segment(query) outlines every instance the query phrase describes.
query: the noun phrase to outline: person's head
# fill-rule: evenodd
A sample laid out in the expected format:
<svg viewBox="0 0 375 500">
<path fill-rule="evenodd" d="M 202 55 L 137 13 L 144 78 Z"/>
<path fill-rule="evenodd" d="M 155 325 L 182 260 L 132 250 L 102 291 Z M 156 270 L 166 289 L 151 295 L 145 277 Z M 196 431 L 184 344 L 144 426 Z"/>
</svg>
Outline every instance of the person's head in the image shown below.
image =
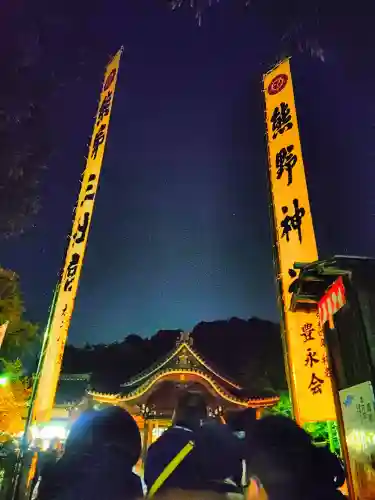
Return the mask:
<svg viewBox="0 0 375 500">
<path fill-rule="evenodd" d="M 195 437 L 197 462 L 201 475 L 206 479 L 207 483 L 212 482 L 223 482 L 227 479 L 232 479 L 236 484 L 240 484 L 242 478 L 243 443 L 232 430 L 228 425 L 220 423 L 215 420 L 211 420 L 203 425 L 196 433 Z"/>
<path fill-rule="evenodd" d="M 269 416 L 255 422 L 250 433 L 246 438 L 246 454 L 248 474 L 260 482 L 267 494 L 269 500 L 321 499 L 335 498 L 336 492 L 336 487 L 334 483 L 334 475 L 326 463 L 322 463 L 309 435 L 293 421 L 287 418 L 279 416 Z"/>
<path fill-rule="evenodd" d="M 208 414 L 207 407 L 204 397 L 199 393 L 195 393 L 187 391 L 182 394 L 178 400 L 173 417 L 173 424 L 184 426 L 188 428 L 194 428 L 199 427 L 204 420 L 206 420 Z"/>
<path fill-rule="evenodd" d="M 73 424 L 66 442 L 65 453 L 96 452 L 103 449 L 115 449 L 127 456 L 133 466 L 138 461 L 141 451 L 141 439 L 138 427 L 132 416 L 125 410 L 119 407 L 112 406 L 98 411 L 93 410 L 82 413 L 78 419 Z"/>
<path fill-rule="evenodd" d="M 42 480 L 38 500 L 71 500 L 78 498 L 85 500 L 94 500 L 104 498 L 111 500 L 134 498 L 141 494 L 141 487 L 140 480 L 134 476 L 132 470 L 140 455 L 141 449 L 141 443 L 140 434 L 136 423 L 128 412 L 118 407 L 110 407 L 103 410 L 84 412 L 73 424 L 66 443 L 65 452 L 62 457 Z"/>
<path fill-rule="evenodd" d="M 226 422 L 233 432 L 243 432 L 245 433 L 250 431 L 251 427 L 256 420 L 256 410 L 253 408 L 247 408 L 228 413 L 226 416 Z"/>
</svg>

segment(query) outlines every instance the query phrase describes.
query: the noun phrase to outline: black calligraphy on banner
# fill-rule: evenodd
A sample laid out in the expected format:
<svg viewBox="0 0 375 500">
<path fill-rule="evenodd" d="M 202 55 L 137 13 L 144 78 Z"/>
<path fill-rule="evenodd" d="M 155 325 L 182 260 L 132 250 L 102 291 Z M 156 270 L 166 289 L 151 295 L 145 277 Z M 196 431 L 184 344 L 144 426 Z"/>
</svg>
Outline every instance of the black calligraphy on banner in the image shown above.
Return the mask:
<svg viewBox="0 0 375 500">
<path fill-rule="evenodd" d="M 62 345 L 58 355 L 58 359 L 57 363 L 60 364 L 62 363 L 64 352 L 64 345 Z"/>
<path fill-rule="evenodd" d="M 99 149 L 102 145 L 104 143 L 105 139 L 106 124 L 101 124 L 100 127 L 95 136 L 94 139 L 92 146 L 91 159 L 96 159 Z"/>
<path fill-rule="evenodd" d="M 320 346 L 323 347 L 325 347 L 325 340 L 323 328 L 321 327 L 319 331 L 320 342 Z"/>
<path fill-rule="evenodd" d="M 65 318 L 67 311 L 68 307 L 66 303 L 64 307 L 62 310 L 61 315 L 61 320 L 60 327 L 61 329 L 64 325 Z"/>
<path fill-rule="evenodd" d="M 71 260 L 69 264 L 68 264 L 65 282 L 64 285 L 64 291 L 67 292 L 72 290 L 72 285 L 76 276 L 77 271 L 79 262 L 80 260 L 80 256 L 78 253 L 74 253 L 71 258 Z"/>
<path fill-rule="evenodd" d="M 80 205 L 82 207 L 86 200 L 87 201 L 93 201 L 95 198 L 95 193 L 96 195 L 95 188 L 95 182 L 97 178 L 98 177 L 94 174 L 90 174 L 88 180 L 84 198 Z"/>
<path fill-rule="evenodd" d="M 109 75 L 108 76 L 105 82 L 103 87 L 103 91 L 107 91 L 110 88 L 114 81 L 116 76 L 117 70 L 118 69 L 113 69 Z"/>
<path fill-rule="evenodd" d="M 325 368 L 325 376 L 327 377 L 331 377 L 332 375 L 331 368 L 330 370 L 328 358 L 326 354 L 324 354 L 322 360 L 323 364 Z"/>
<path fill-rule="evenodd" d="M 292 128 L 293 126 L 290 108 L 288 104 L 283 101 L 280 106 L 276 106 L 271 117 L 273 137 L 274 140 L 278 134 L 282 134 L 286 131 Z"/>
<path fill-rule="evenodd" d="M 297 164 L 297 155 L 293 153 L 294 149 L 293 144 L 283 148 L 276 154 L 276 160 L 275 158 L 276 163 L 277 177 L 278 180 L 282 178 L 284 172 L 286 172 L 288 180 L 287 183 L 288 186 L 292 184 L 293 179 L 292 172 L 293 167 Z"/>
<path fill-rule="evenodd" d="M 77 230 L 73 236 L 74 243 L 78 244 L 83 243 L 86 237 L 89 225 L 90 219 L 90 213 L 86 211 L 83 215 L 83 216 L 79 222 L 78 223 Z"/>
<path fill-rule="evenodd" d="M 310 323 L 306 323 L 302 326 L 301 331 L 301 337 L 303 337 L 305 343 L 315 340 L 315 337 L 313 336 L 315 329 L 314 329 L 312 324 Z"/>
<path fill-rule="evenodd" d="M 322 385 L 324 384 L 324 380 L 319 378 L 315 373 L 312 373 L 311 379 L 308 389 L 309 387 L 309 389 L 313 395 L 320 394 L 322 394 Z"/>
<path fill-rule="evenodd" d="M 110 110 L 113 94 L 110 90 L 104 97 L 99 107 L 98 114 L 97 125 L 101 125 L 100 124 L 105 117 L 109 116 Z"/>
<path fill-rule="evenodd" d="M 283 229 L 282 236 L 286 238 L 289 243 L 290 239 L 289 233 L 292 231 L 297 231 L 298 237 L 301 244 L 302 242 L 302 221 L 305 214 L 305 210 L 303 207 L 299 207 L 299 203 L 298 199 L 293 199 L 294 211 L 294 215 L 289 215 L 289 209 L 286 205 L 282 207 L 282 212 L 285 216 L 281 223 L 281 228 Z"/>
<path fill-rule="evenodd" d="M 317 352 L 311 350 L 313 349 L 309 348 L 308 348 L 306 352 L 305 365 L 311 368 L 316 364 L 319 363 L 319 358 L 317 358 Z"/>
</svg>

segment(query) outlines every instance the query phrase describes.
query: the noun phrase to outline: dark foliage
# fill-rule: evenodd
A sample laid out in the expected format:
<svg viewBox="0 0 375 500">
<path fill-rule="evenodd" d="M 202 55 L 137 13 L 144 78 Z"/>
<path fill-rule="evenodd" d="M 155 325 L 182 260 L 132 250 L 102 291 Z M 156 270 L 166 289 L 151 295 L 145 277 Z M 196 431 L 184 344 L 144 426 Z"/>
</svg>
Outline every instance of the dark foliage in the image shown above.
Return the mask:
<svg viewBox="0 0 375 500">
<path fill-rule="evenodd" d="M 43 115 L 44 96 L 48 86 L 43 77 L 37 70 L 38 63 L 40 59 L 40 50 L 37 34 L 25 26 L 18 4 L 10 6 L 10 1 L 5 10 L 8 15 L 2 16 L 1 28 L 3 40 L 9 50 L 0 54 L 0 70 L 2 75 L 0 87 L 0 235 L 9 236 L 23 231 L 30 216 L 35 215 L 39 208 L 38 187 L 40 174 L 47 162 L 48 152 Z"/>
<path fill-rule="evenodd" d="M 95 37 L 96 43 L 90 35 L 91 31 L 90 18 L 87 14 L 95 15 L 95 1 L 90 3 L 89 12 L 86 5 L 74 4 L 70 1 L 54 5 L 44 0 L 37 0 L 31 3 L 24 0 L 13 1 L 7 0 L 3 6 L 0 27 L 2 46 L 8 49 L 0 51 L 0 69 L 1 73 L 0 92 L 0 235 L 7 237 L 21 233 L 33 223 L 40 206 L 40 183 L 43 171 L 52 160 L 52 154 L 63 147 L 61 143 L 54 144 L 53 129 L 53 117 L 48 113 L 52 102 L 62 88 L 73 83 L 77 85 L 77 80 L 88 81 L 92 75 L 92 68 L 96 72 L 97 64 L 105 65 L 105 56 L 101 61 L 100 37 Z"/>
<path fill-rule="evenodd" d="M 246 15 L 265 21 L 279 42 L 273 55 L 275 61 L 280 58 L 292 55 L 297 52 L 304 52 L 325 62 L 327 53 L 333 50 L 344 55 L 348 69 L 358 68 L 366 64 L 368 57 L 372 50 L 372 45 L 368 43 L 368 35 L 372 29 L 372 20 L 375 13 L 374 3 L 370 0 L 360 0 L 355 5 L 354 10 L 351 2 L 315 0 L 308 2 L 293 0 L 286 0 L 282 2 L 275 0 L 166 0 L 166 4 L 173 10 L 181 8 L 191 8 L 199 25 L 203 23 L 205 17 L 210 15 L 209 9 L 216 6 L 220 9 L 220 4 L 231 3 L 241 16 Z M 262 62 L 266 64 L 273 64 L 271 60 Z"/>
<path fill-rule="evenodd" d="M 8 323 L 5 336 L 1 348 L 1 357 L 9 361 L 13 361 L 28 354 L 38 340 L 38 325 L 32 323 L 26 320 L 24 313 L 26 312 L 24 304 L 18 275 L 12 271 L 0 268 L 0 325 Z"/>
<path fill-rule="evenodd" d="M 232 377 L 240 383 L 253 395 L 285 388 L 285 379 L 279 326 L 271 322 L 253 318 L 247 321 L 236 318 L 227 321 L 201 322 L 193 330 L 194 345 L 207 361 L 222 373 Z M 65 352 L 63 368 L 64 373 L 93 373 L 92 384 L 96 390 L 105 392 L 118 389 L 120 383 L 146 369 L 174 348 L 179 331 L 160 331 L 148 340 L 131 334 L 122 341 L 107 345 L 87 345 L 82 348 L 68 346 Z"/>
</svg>

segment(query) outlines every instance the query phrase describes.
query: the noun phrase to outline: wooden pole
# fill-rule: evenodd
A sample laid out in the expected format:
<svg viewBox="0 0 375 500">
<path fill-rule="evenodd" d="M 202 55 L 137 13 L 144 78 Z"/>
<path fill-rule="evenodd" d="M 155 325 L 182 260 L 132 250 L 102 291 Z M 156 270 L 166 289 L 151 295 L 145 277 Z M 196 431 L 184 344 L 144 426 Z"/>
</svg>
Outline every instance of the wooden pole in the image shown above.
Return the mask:
<svg viewBox="0 0 375 500">
<path fill-rule="evenodd" d="M 27 417 L 21 442 L 20 451 L 15 468 L 13 480 L 13 486 L 11 500 L 16 500 L 19 496 L 24 463 L 29 444 L 29 433 L 33 421 L 34 411 L 34 406 L 39 385 L 40 376 L 43 368 L 49 340 L 50 336 L 50 328 L 55 310 L 60 282 L 55 289 L 52 302 L 50 308 L 48 320 L 45 330 L 37 370 L 34 379 L 31 399 L 29 405 Z"/>
</svg>

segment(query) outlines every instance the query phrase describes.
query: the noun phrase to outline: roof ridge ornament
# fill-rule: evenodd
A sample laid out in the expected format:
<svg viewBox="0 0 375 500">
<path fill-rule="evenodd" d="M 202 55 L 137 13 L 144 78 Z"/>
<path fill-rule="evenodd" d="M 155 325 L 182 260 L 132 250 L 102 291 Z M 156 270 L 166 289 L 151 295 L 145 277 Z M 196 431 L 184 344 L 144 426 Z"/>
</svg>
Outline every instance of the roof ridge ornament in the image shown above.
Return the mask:
<svg viewBox="0 0 375 500">
<path fill-rule="evenodd" d="M 185 332 L 181 331 L 180 334 L 180 335 L 176 342 L 176 346 L 178 347 L 182 344 L 186 344 L 190 346 L 194 345 L 193 344 L 193 339 L 190 332 Z"/>
</svg>

